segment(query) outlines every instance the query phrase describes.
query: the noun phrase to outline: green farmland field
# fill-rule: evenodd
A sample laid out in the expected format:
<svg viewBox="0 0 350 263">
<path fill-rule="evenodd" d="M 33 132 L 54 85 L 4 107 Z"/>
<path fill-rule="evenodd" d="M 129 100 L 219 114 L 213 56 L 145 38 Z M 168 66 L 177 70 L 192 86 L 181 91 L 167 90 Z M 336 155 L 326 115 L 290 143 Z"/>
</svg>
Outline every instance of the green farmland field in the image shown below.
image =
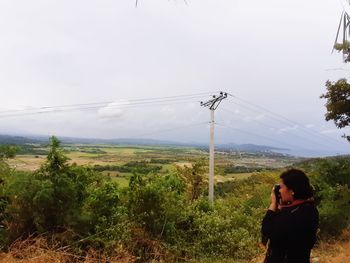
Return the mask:
<svg viewBox="0 0 350 263">
<path fill-rule="evenodd" d="M 157 173 L 164 174 L 176 170 L 176 167 L 189 167 L 198 160 L 208 160 L 208 153 L 202 150 L 193 147 L 157 146 L 119 145 L 94 145 L 72 144 L 67 144 L 62 146 L 71 163 L 92 167 L 98 165 L 104 175 L 109 176 L 123 187 L 128 185 L 129 179 L 132 174 L 132 168 L 125 172 L 118 171 L 108 168 L 116 166 L 121 167 L 131 164 L 129 162 L 144 162 L 149 167 L 161 167 Z M 243 154 L 237 155 L 218 152 L 215 156 L 216 173 L 215 181 L 220 182 L 243 179 L 249 177 L 253 173 L 262 169 L 279 169 L 288 166 L 299 159 L 288 156 L 273 157 L 260 154 Z M 39 168 L 41 164 L 45 161 L 46 155 L 38 155 L 33 152 L 33 154 L 28 153 L 24 155 L 20 154 L 16 156 L 16 158 L 9 161 L 10 165 L 17 170 L 22 171 L 33 171 Z M 36 147 L 43 151 L 48 150 L 44 147 L 37 145 Z M 230 171 L 236 167 L 241 167 L 242 170 Z"/>
</svg>

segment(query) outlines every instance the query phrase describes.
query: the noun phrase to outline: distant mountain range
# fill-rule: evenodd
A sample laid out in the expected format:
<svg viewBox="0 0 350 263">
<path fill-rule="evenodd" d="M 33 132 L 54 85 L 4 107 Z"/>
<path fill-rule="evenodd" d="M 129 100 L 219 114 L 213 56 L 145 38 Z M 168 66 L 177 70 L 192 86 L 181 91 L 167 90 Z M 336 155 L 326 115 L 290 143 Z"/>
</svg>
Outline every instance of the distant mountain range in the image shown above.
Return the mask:
<svg viewBox="0 0 350 263">
<path fill-rule="evenodd" d="M 0 135 L 0 144 L 12 144 L 17 145 L 26 144 L 30 144 L 43 143 L 44 141 L 44 139 L 39 139 L 27 137 L 20 136 L 2 135 Z M 46 137 L 45 142 L 48 142 L 48 140 Z"/>
<path fill-rule="evenodd" d="M 104 144 L 127 145 L 158 145 L 181 146 L 192 146 L 197 144 L 188 144 L 171 141 L 158 140 L 150 139 L 130 139 L 126 138 L 116 139 L 109 139 L 87 138 L 65 137 L 58 137 L 61 142 L 65 144 Z M 4 135 L 0 135 L 0 144 L 14 144 L 18 145 L 25 144 L 47 144 L 49 140 L 49 136 L 18 136 Z"/>
<path fill-rule="evenodd" d="M 297 148 L 289 149 L 263 145 L 249 144 L 244 144 L 227 143 L 223 144 L 215 144 L 215 151 L 232 152 L 241 152 L 261 154 L 274 154 L 299 156 L 310 157 L 332 156 L 337 155 L 345 155 L 350 153 L 348 152 L 336 152 L 325 149 L 321 150 L 315 149 L 309 149 Z M 194 147 L 207 151 L 208 149 L 208 143 L 199 143 L 195 142 L 185 143 L 165 140 L 145 139 L 140 138 L 138 139 L 131 138 L 109 139 L 87 138 L 63 137 L 59 137 L 60 141 L 65 144 L 84 144 L 99 145 L 103 144 L 114 145 L 129 145 L 152 146 Z M 17 145 L 32 144 L 48 144 L 49 136 L 19 135 L 0 135 L 0 144 L 13 144 Z"/>
<path fill-rule="evenodd" d="M 107 139 L 85 138 L 63 137 L 59 137 L 60 141 L 65 144 L 97 144 L 132 145 L 157 146 L 171 146 L 192 147 L 196 147 L 204 149 L 208 149 L 208 144 L 198 143 L 183 143 L 179 142 L 171 141 L 148 139 L 131 139 L 127 138 L 117 139 Z M 221 151 L 234 151 L 257 152 L 267 152 L 288 151 L 288 149 L 277 148 L 263 145 L 247 144 L 241 144 L 230 143 L 226 144 L 219 144 L 215 145 L 216 150 Z M 22 136 L 0 135 L 0 144 L 14 144 L 18 145 L 29 144 L 48 144 L 49 136 Z"/>
<path fill-rule="evenodd" d="M 280 148 L 263 145 L 249 144 L 242 144 L 228 143 L 226 144 L 220 144 L 216 145 L 216 148 L 220 149 L 234 150 L 240 151 L 255 152 L 259 152 L 278 151 L 288 151 L 289 149 L 284 148 Z"/>
</svg>

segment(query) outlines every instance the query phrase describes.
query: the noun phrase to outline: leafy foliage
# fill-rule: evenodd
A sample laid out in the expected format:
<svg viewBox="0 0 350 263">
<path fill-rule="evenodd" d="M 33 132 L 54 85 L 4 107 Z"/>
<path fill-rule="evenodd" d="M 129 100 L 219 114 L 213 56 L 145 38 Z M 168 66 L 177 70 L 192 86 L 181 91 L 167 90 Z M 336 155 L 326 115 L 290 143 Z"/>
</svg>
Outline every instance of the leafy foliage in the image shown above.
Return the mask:
<svg viewBox="0 0 350 263">
<path fill-rule="evenodd" d="M 5 145 L 0 145 L 0 159 L 3 159 L 14 158 L 17 153 L 20 149 L 21 148 L 17 146 Z"/>
<path fill-rule="evenodd" d="M 89 220 L 90 229 L 90 233 L 94 235 L 93 238 L 89 238 L 88 243 L 94 243 L 94 247 L 101 246 L 106 249 L 114 249 L 117 244 L 128 241 L 130 238 L 130 224 L 128 220 L 127 208 L 123 204 L 121 197 L 122 194 L 118 186 L 115 182 L 105 181 L 96 188 L 96 185 L 92 185 L 90 191 L 90 195 L 86 198 L 84 206 L 84 212 Z"/>
<path fill-rule="evenodd" d="M 350 42 L 348 41 L 346 41 L 342 43 L 335 43 L 334 45 L 334 49 L 338 51 L 343 51 L 346 52 L 344 53 L 349 52 L 350 48 Z"/>
<path fill-rule="evenodd" d="M 35 233 L 52 232 L 52 233 L 65 231 L 69 229 L 73 229 L 77 232 L 85 231 L 82 216 L 82 208 L 88 193 L 89 185 L 99 183 L 100 177 L 94 174 L 91 169 L 68 164 L 68 158 L 64 155 L 59 147 L 59 141 L 53 136 L 50 143 L 51 148 L 45 164 L 39 170 L 34 173 L 16 172 L 6 178 L 4 183 L 3 194 L 8 199 L 8 204 L 4 213 L 6 215 L 3 222 L 8 229 L 8 239 L 10 242 L 21 236 L 25 237 Z"/>
<path fill-rule="evenodd" d="M 106 171 L 106 170 L 110 171 L 114 171 L 128 173 L 135 173 L 144 174 L 155 173 L 159 172 L 162 168 L 162 166 L 156 165 L 151 165 L 144 161 L 132 161 L 120 166 L 116 165 L 95 165 L 94 168 L 95 171 Z"/>
<path fill-rule="evenodd" d="M 336 126 L 341 129 L 349 125 L 350 123 L 350 85 L 346 79 L 339 79 L 338 81 L 334 82 L 327 81 L 326 84 L 327 92 L 320 97 L 327 100 L 325 105 L 327 110 L 325 117 L 326 121 L 333 120 Z M 350 136 L 343 135 L 346 139 L 350 142 Z"/>
<path fill-rule="evenodd" d="M 0 249 L 3 248 L 7 241 L 7 234 L 5 230 L 4 229 L 5 226 L 3 222 L 4 222 L 7 216 L 6 211 L 7 208 L 9 203 L 9 198 L 6 193 L 4 187 L 6 181 L 9 177 L 11 173 L 11 169 L 10 168 L 5 161 L 5 160 L 10 158 L 14 158 L 16 154 L 19 150 L 19 146 L 4 145 L 0 145 Z"/>
<path fill-rule="evenodd" d="M 185 166 L 183 167 L 177 167 L 178 174 L 181 176 L 186 183 L 187 187 L 187 191 L 189 195 L 190 200 L 194 200 L 198 199 L 203 192 L 206 185 L 206 183 L 204 179 L 204 175 L 205 169 L 204 160 L 200 160 L 195 163 L 194 163 L 192 167 Z"/>
<path fill-rule="evenodd" d="M 305 162 L 300 165 L 311 174 L 311 181 L 315 188 L 316 201 L 319 203 L 320 223 L 320 235 L 324 238 L 328 238 L 336 236 L 340 234 L 342 230 L 348 226 L 350 222 L 350 179 L 349 175 L 350 171 L 350 157 L 334 157 L 336 158 L 320 159 L 309 162 Z"/>
<path fill-rule="evenodd" d="M 172 240 L 177 223 L 181 220 L 180 211 L 183 211 L 185 207 L 184 198 L 182 194 L 184 192 L 185 186 L 180 177 L 175 174 L 171 174 L 164 176 L 156 176 L 146 179 L 136 173 L 130 180 L 130 186 L 128 198 L 128 206 L 131 219 L 132 218 L 143 228 L 147 231 L 155 238 L 161 238 L 167 240 Z"/>
<path fill-rule="evenodd" d="M 230 166 L 226 166 L 224 169 L 224 173 L 244 173 L 248 171 L 248 172 L 253 171 L 257 172 L 262 171 L 267 169 L 263 167 L 249 167 L 249 168 L 245 166 L 236 166 L 232 165 Z"/>
<path fill-rule="evenodd" d="M 183 259 L 213 260 L 218 259 L 249 260 L 261 251 L 258 245 L 260 241 L 260 224 L 269 203 L 271 187 L 279 180 L 279 171 L 267 171 L 256 173 L 245 179 L 227 181 L 216 185 L 216 200 L 213 206 L 207 200 L 205 169 L 203 160 L 164 174 L 144 173 L 145 170 L 134 169 L 127 188 L 120 188 L 116 182 L 92 168 L 71 164 L 60 147 L 60 143 L 54 136 L 50 141 L 50 147 L 46 162 L 35 172 L 19 172 L 9 168 L 4 158 L 0 160 L 0 225 L 0 247 L 6 249 L 14 240 L 39 235 L 46 237 L 47 242 L 54 240 L 64 247 L 69 247 L 76 253 L 83 255 L 93 248 L 105 255 L 112 255 L 117 249 L 126 250 L 138 258 L 140 263 L 155 260 L 177 261 Z M 297 164 L 311 175 L 311 181 L 314 186 L 321 218 L 320 238 L 334 237 L 349 225 L 349 207 L 350 193 L 349 188 L 350 158 L 346 157 L 318 159 Z M 148 162 L 128 162 L 125 167 L 152 167 Z"/>
</svg>

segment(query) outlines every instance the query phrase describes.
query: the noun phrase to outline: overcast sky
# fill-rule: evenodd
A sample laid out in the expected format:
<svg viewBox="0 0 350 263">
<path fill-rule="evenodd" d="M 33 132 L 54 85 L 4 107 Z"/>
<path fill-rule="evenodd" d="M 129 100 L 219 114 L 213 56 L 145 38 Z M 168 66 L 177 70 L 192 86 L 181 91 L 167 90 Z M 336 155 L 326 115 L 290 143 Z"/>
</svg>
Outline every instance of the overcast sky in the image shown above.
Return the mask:
<svg viewBox="0 0 350 263">
<path fill-rule="evenodd" d="M 239 101 L 232 97 L 223 101 L 216 113 L 217 124 L 216 137 L 217 142 L 253 143 L 278 146 L 288 148 L 295 147 L 335 152 L 350 152 L 350 146 L 339 136 L 347 131 L 337 130 L 333 123 L 324 121 L 324 102 L 319 97 L 325 90 L 324 82 L 350 76 L 350 67 L 342 63 L 341 55 L 331 52 L 342 8 L 339 0 L 296 0 L 292 1 L 278 0 L 187 0 L 187 4 L 180 0 L 140 0 L 137 9 L 133 0 L 55 0 L 29 1 L 1 0 L 0 5 L 0 69 L 1 111 L 29 109 L 38 107 L 110 101 L 114 103 L 93 110 L 25 115 L 13 117 L 0 116 L 0 134 L 27 134 L 109 138 L 139 137 L 187 142 L 206 142 L 208 138 L 209 111 L 199 106 L 198 98 L 182 103 L 165 105 L 143 106 L 121 109 L 113 107 L 119 103 L 129 104 L 134 99 L 170 96 L 210 92 L 201 99 L 210 99 L 209 93 L 221 90 L 228 92 L 244 100 Z M 289 120 L 278 119 L 270 113 L 280 114 Z M 253 108 L 253 104 L 268 110 Z"/>
</svg>

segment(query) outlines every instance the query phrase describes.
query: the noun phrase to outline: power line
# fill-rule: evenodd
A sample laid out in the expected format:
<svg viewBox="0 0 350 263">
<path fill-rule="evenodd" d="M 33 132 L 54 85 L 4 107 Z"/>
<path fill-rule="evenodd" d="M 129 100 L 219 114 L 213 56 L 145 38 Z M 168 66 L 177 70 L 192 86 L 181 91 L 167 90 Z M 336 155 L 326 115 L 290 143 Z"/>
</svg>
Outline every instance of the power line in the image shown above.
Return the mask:
<svg viewBox="0 0 350 263">
<path fill-rule="evenodd" d="M 177 99 L 193 97 L 202 97 L 206 96 L 212 92 L 201 92 L 203 93 L 184 94 L 180 95 L 168 96 L 159 97 L 141 98 L 135 98 L 137 99 L 129 98 L 123 98 L 117 100 L 122 101 L 133 103 L 131 102 L 155 101 L 171 99 Z M 76 104 L 71 104 L 59 105 L 51 106 L 33 107 L 33 109 L 48 109 L 52 108 L 73 107 L 85 106 L 94 105 L 103 105 L 115 102 L 117 101 L 103 101 L 101 102 L 84 103 Z M 5 111 L 0 111 L 0 113 L 4 112 L 19 111 L 24 111 L 22 110 L 7 110 Z"/>
<path fill-rule="evenodd" d="M 197 93 L 181 95 L 171 96 L 156 97 L 144 98 L 139 98 L 135 99 L 129 98 L 123 98 L 116 100 L 123 101 L 133 103 L 133 102 L 154 101 L 164 100 L 171 99 L 177 99 L 193 97 L 203 97 L 211 93 L 207 92 L 204 92 L 202 93 Z M 50 106 L 34 107 L 34 109 L 48 109 L 52 108 L 71 107 L 87 106 L 92 105 L 102 105 L 112 103 L 117 101 L 108 100 L 110 101 L 106 101 L 87 103 L 72 104 L 58 105 Z M 21 110 L 7 110 L 5 111 L 0 111 L 0 113 L 2 112 L 19 111 L 23 111 Z"/>
<path fill-rule="evenodd" d="M 299 135 L 287 130 L 287 131 L 284 132 L 287 133 L 293 136 L 294 137 L 301 139 L 304 141 L 310 141 L 310 139 Z M 327 144 L 326 144 L 324 140 L 321 141 L 321 144 L 318 140 L 317 142 L 314 137 L 312 137 L 313 143 L 319 145 L 317 146 L 321 146 L 322 148 L 326 146 L 327 147 L 331 146 L 329 145 L 332 144 L 334 146 L 332 143 Z M 257 123 L 261 125 L 270 129 L 279 129 L 281 128 L 276 126 L 270 125 L 268 125 L 259 121 L 260 120 L 255 120 L 255 123 Z M 234 113 L 234 112 L 229 110 L 225 108 L 221 108 L 226 112 L 230 113 Z"/>
<path fill-rule="evenodd" d="M 53 113 L 70 112 L 76 111 L 83 112 L 91 111 L 100 109 L 103 107 L 86 107 L 82 108 L 62 109 L 55 109 L 48 111 L 39 111 L 23 113 L 14 114 L 0 115 L 0 119 L 2 117 L 16 117 L 32 115 L 47 114 Z M 114 106 L 108 106 L 105 108 L 110 109 L 123 109 L 136 108 L 140 108 L 140 106 L 145 107 L 164 106 L 178 104 L 182 104 L 190 102 L 193 102 L 193 100 L 187 100 L 185 101 L 181 101 L 169 102 L 165 103 L 165 102 L 160 103 L 146 104 L 140 104 L 134 105 L 136 104 L 122 106 L 118 105 Z"/>
<path fill-rule="evenodd" d="M 281 121 L 289 125 L 291 123 L 295 125 L 297 125 L 307 133 L 314 135 L 325 137 L 329 139 L 331 139 L 339 143 L 338 141 L 333 138 L 319 133 L 313 130 L 309 130 L 304 128 L 302 124 L 288 118 L 280 114 L 272 112 L 272 111 L 263 107 L 247 101 L 237 97 L 230 94 L 233 97 L 243 102 L 256 108 L 258 108 L 268 113 L 273 116 L 274 116 L 274 119 L 278 121 Z M 258 111 L 256 112 L 260 112 L 262 111 Z"/>
<path fill-rule="evenodd" d="M 217 95 L 212 96 L 212 98 L 206 102 L 201 102 L 200 105 L 206 107 L 210 109 L 211 116 L 210 129 L 210 137 L 209 158 L 209 186 L 208 197 L 211 204 L 213 204 L 214 198 L 214 145 L 214 123 L 215 125 L 214 118 L 214 113 L 222 101 L 223 100 L 227 98 L 228 94 L 223 92 L 220 92 L 218 97 Z"/>
<path fill-rule="evenodd" d="M 264 139 L 272 141 L 276 143 L 284 145 L 289 147 L 294 148 L 295 146 L 278 140 L 274 139 L 271 138 L 266 136 L 254 133 L 253 132 L 244 130 L 227 125 L 223 125 L 223 124 L 216 123 L 216 125 L 231 129 L 231 130 L 240 132 L 241 133 L 245 134 L 249 134 L 256 137 L 264 138 Z M 306 150 L 308 149 L 298 147 L 301 149 Z"/>
<path fill-rule="evenodd" d="M 267 112 L 271 117 L 272 118 L 280 122 L 282 122 L 288 125 L 293 124 L 293 125 L 297 125 L 301 130 L 303 132 L 313 136 L 317 136 L 320 138 L 325 139 L 332 140 L 340 145 L 344 146 L 346 144 L 344 144 L 333 138 L 324 134 L 322 134 L 312 129 L 307 129 L 302 126 L 304 125 L 300 123 L 290 119 L 280 114 L 272 112 L 272 111 L 263 107 L 247 101 L 231 94 L 228 95 L 238 100 L 249 105 L 249 106 L 254 109 L 250 109 L 251 110 L 256 112 L 263 113 L 262 111 Z M 249 109 L 249 108 L 249 107 L 241 105 L 234 101 L 230 100 L 228 101 L 232 103 Z M 257 110 L 253 108 L 257 108 L 262 110 Z"/>
<path fill-rule="evenodd" d="M 157 98 L 142 99 L 138 99 L 122 101 L 118 104 L 114 105 L 109 105 L 112 103 L 119 103 L 111 101 L 107 102 L 100 102 L 80 104 L 76 104 L 55 106 L 47 106 L 38 108 L 21 110 L 7 111 L 0 112 L 0 117 L 12 117 L 30 115 L 49 113 L 57 112 L 74 111 L 79 110 L 79 111 L 99 109 L 103 107 L 110 109 L 127 108 L 135 107 L 139 106 L 156 105 L 164 105 L 164 103 L 179 102 L 190 102 L 196 99 L 204 98 L 201 92 L 197 94 L 193 94 L 176 96 L 161 97 Z"/>
</svg>

